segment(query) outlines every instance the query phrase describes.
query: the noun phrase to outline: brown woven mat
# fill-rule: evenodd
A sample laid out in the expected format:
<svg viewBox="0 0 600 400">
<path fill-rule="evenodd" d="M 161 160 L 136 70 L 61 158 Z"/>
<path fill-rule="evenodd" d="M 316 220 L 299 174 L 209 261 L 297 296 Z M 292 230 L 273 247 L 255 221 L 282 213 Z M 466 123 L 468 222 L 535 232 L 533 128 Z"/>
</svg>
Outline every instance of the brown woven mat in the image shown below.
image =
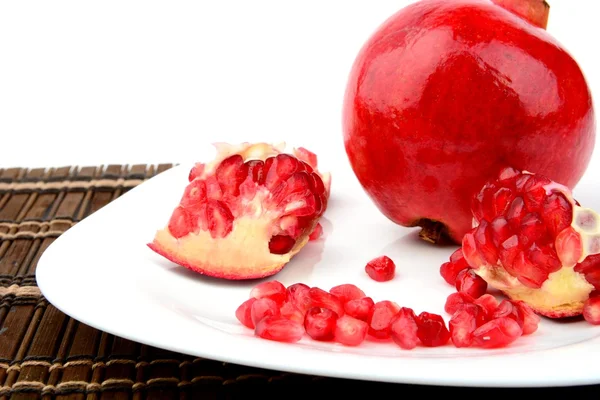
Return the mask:
<svg viewBox="0 0 600 400">
<path fill-rule="evenodd" d="M 304 395 L 315 397 L 339 398 L 343 392 L 356 395 L 356 389 L 380 395 L 389 390 L 402 394 L 415 386 L 374 383 L 308 376 L 264 370 L 182 355 L 133 342 L 99 331 L 66 316 L 46 301 L 36 286 L 35 269 L 40 255 L 62 232 L 150 177 L 171 167 L 167 165 L 150 166 L 142 165 L 129 166 L 112 165 L 99 167 L 40 169 L 0 169 L 0 399 L 159 399 L 178 398 L 182 399 L 277 398 Z M 444 395 L 477 392 L 481 389 L 424 387 L 417 387 L 421 393 L 444 391 Z M 589 388 L 568 389 L 570 395 Z"/>
</svg>

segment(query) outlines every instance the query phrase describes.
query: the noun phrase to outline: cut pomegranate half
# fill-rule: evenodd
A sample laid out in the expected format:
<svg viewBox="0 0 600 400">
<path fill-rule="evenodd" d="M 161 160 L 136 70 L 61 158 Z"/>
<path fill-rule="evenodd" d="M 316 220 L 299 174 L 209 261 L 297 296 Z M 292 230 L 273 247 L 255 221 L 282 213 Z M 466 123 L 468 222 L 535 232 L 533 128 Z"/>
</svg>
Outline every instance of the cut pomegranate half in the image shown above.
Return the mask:
<svg viewBox="0 0 600 400">
<path fill-rule="evenodd" d="M 281 270 L 307 243 L 312 233 L 314 238 L 320 234 L 319 219 L 326 210 L 330 189 L 330 175 L 317 171 L 316 155 L 303 148 L 296 149 L 290 154 L 284 152 L 284 145 L 272 145 L 264 143 L 232 145 L 216 143 L 217 157 L 208 164 L 197 163 L 189 173 L 189 182 L 178 205 L 173 212 L 167 226 L 157 232 L 153 241 L 147 245 L 157 253 L 174 262 L 201 274 L 232 280 L 252 279 L 270 276 Z"/>
<path fill-rule="evenodd" d="M 581 206 L 573 197 L 569 189 L 543 176 L 507 168 L 502 171 L 497 179 L 486 184 L 474 198 L 472 208 L 474 219 L 474 229 L 463 238 L 462 251 L 469 266 L 491 286 L 503 292 L 512 299 L 525 302 L 537 313 L 553 318 L 573 316 L 582 314 L 585 302 L 593 291 L 600 288 L 600 217 L 592 210 Z"/>
</svg>

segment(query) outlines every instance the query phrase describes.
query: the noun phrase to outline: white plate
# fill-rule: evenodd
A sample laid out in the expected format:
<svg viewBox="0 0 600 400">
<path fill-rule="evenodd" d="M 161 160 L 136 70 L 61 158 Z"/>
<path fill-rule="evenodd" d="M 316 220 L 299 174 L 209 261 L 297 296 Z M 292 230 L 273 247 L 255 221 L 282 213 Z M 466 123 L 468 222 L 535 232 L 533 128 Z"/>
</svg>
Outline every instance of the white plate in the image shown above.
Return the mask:
<svg viewBox="0 0 600 400">
<path fill-rule="evenodd" d="M 417 348 L 408 352 L 390 343 L 367 342 L 356 348 L 304 339 L 296 344 L 283 344 L 257 338 L 234 317 L 235 308 L 247 298 L 250 290 L 257 282 L 229 282 L 202 277 L 161 258 L 146 247 L 156 229 L 163 226 L 180 197 L 186 182 L 189 166 L 184 165 L 170 170 L 137 187 L 64 233 L 43 255 L 37 269 L 38 284 L 49 301 L 68 315 L 94 327 L 132 340 L 175 351 L 228 362 L 292 372 L 374 381 L 461 386 L 562 386 L 600 383 L 600 371 L 597 367 L 597 355 L 600 348 L 600 329 L 583 322 L 563 323 L 544 320 L 535 334 L 521 338 L 509 348 L 496 350 L 458 349 L 450 345 L 438 348 Z M 455 248 L 431 246 L 417 239 L 417 230 L 398 227 L 379 213 L 358 185 L 349 168 L 340 162 L 333 172 L 332 199 L 324 221 L 325 239 L 309 244 L 276 278 L 286 285 L 298 282 L 327 289 L 337 284 L 355 283 L 376 301 L 387 299 L 412 308 L 418 313 L 425 310 L 442 314 L 447 322 L 449 316 L 442 311 L 445 299 L 453 291 L 438 274 L 439 265 L 446 260 Z M 364 267 L 367 260 L 385 253 L 394 259 L 398 268 L 396 278 L 391 282 L 377 283 L 365 276 Z M 587 183 L 576 190 L 580 201 L 591 205 L 592 195 L 599 192 L 599 186 Z"/>
</svg>

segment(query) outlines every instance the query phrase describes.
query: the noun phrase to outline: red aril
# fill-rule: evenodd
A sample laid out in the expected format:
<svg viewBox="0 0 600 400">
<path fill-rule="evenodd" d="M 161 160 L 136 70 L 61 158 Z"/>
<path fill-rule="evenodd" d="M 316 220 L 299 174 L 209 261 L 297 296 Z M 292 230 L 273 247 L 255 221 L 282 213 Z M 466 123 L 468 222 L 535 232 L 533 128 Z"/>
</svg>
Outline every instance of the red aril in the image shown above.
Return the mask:
<svg viewBox="0 0 600 400">
<path fill-rule="evenodd" d="M 448 324 L 452 342 L 457 347 L 470 347 L 473 341 L 473 332 L 485 322 L 484 310 L 480 307 L 474 304 L 466 304 L 453 314 Z"/>
<path fill-rule="evenodd" d="M 596 325 L 600 325 L 600 297 L 592 297 L 586 301 L 584 305 L 583 312 L 583 316 L 586 321 L 591 324 Z"/>
<path fill-rule="evenodd" d="M 255 326 L 263 319 L 267 317 L 280 317 L 280 309 L 277 303 L 269 298 L 261 298 L 263 299 L 258 299 L 252 304 L 251 311 L 251 318 L 254 325 Z"/>
<path fill-rule="evenodd" d="M 484 348 L 493 348 L 504 347 L 512 343 L 522 335 L 522 330 L 518 323 L 514 319 L 507 317 L 493 319 L 476 329 L 473 333 L 473 342 L 476 346 Z"/>
<path fill-rule="evenodd" d="M 255 335 L 264 339 L 282 342 L 290 342 L 290 343 L 299 341 L 303 336 L 305 331 L 301 323 L 286 319 L 282 317 L 265 317 L 256 326 L 255 331 Z"/>
<path fill-rule="evenodd" d="M 475 299 L 480 297 L 486 293 L 487 289 L 487 282 L 477 275 L 473 270 L 469 268 L 461 271 L 458 275 L 456 282 L 456 288 L 459 292 L 464 293 Z"/>
<path fill-rule="evenodd" d="M 420 342 L 419 338 L 417 334 L 418 328 L 414 311 L 410 308 L 402 307 L 391 321 L 390 326 L 391 338 L 401 348 L 409 350 L 415 348 Z"/>
<path fill-rule="evenodd" d="M 515 306 L 519 307 L 521 312 L 523 316 L 523 325 L 522 327 L 523 331 L 522 335 L 528 335 L 533 333 L 538 330 L 538 325 L 541 319 L 525 302 L 519 301 L 511 301 Z"/>
<path fill-rule="evenodd" d="M 593 210 L 583 207 L 573 198 L 570 190 L 542 175 L 505 168 L 500 173 L 497 178 L 486 183 L 474 198 L 472 205 L 475 226 L 464 238 L 462 247 L 465 258 L 474 271 L 492 287 L 505 293 L 510 299 L 526 303 L 537 313 L 553 318 L 558 318 L 578 315 L 582 313 L 585 302 L 600 283 L 597 278 L 600 274 L 600 217 Z M 495 230 L 493 221 L 504 219 L 507 223 L 503 230 Z"/>
<path fill-rule="evenodd" d="M 457 292 L 449 295 L 447 298 L 444 308 L 445 312 L 451 315 L 457 311 L 462 308 L 463 305 L 473 303 L 474 299 L 466 293 L 461 292 Z"/>
<path fill-rule="evenodd" d="M 507 317 L 512 319 L 516 321 L 522 329 L 524 324 L 524 318 L 523 313 L 521 308 L 515 305 L 509 300 L 502 300 L 494 312 L 491 317 L 493 319 Z"/>
<path fill-rule="evenodd" d="M 344 309 L 345 313 L 355 318 L 363 321 L 367 321 L 371 313 L 375 303 L 370 297 L 363 297 L 363 298 L 351 300 L 344 304 Z"/>
<path fill-rule="evenodd" d="M 317 287 L 314 287 L 309 290 L 308 295 L 310 302 L 311 308 L 313 307 L 326 308 L 332 311 L 338 315 L 338 317 L 344 315 L 344 307 L 342 301 L 334 295 L 321 289 Z"/>
<path fill-rule="evenodd" d="M 436 314 L 426 312 L 422 312 L 417 318 L 418 329 L 417 334 L 422 344 L 427 347 L 437 347 L 447 344 L 450 338 L 450 333 L 442 317 Z"/>
<path fill-rule="evenodd" d="M 381 301 L 376 303 L 375 303 L 369 316 L 367 321 L 369 326 L 369 330 L 368 333 L 372 336 L 378 339 L 386 339 L 390 338 L 390 329 L 391 321 L 401 308 L 394 302 L 390 301 Z"/>
<path fill-rule="evenodd" d="M 254 298 L 250 298 L 241 304 L 236 310 L 235 314 L 237 319 L 245 326 L 251 329 L 255 329 L 255 326 L 251 316 L 252 305 L 257 300 Z"/>
<path fill-rule="evenodd" d="M 309 236 L 309 241 L 315 241 L 319 239 L 320 239 L 323 234 L 323 229 L 321 224 L 319 223 L 318 222 L 314 229 Z"/>
<path fill-rule="evenodd" d="M 469 266 L 465 259 L 461 247 L 452 254 L 449 261 L 441 265 L 440 270 L 440 274 L 449 285 L 455 286 L 458 275 L 460 272 L 470 267 Z"/>
<path fill-rule="evenodd" d="M 285 286 L 278 281 L 274 280 L 272 281 L 262 282 L 253 288 L 250 293 L 250 297 L 258 299 L 264 298 L 268 298 L 276 302 L 280 307 L 286 301 L 287 297 L 287 291 Z"/>
<path fill-rule="evenodd" d="M 474 303 L 481 306 L 481 307 L 485 309 L 487 315 L 492 316 L 499 304 L 498 300 L 492 295 L 490 294 L 485 294 L 474 300 Z"/>
<path fill-rule="evenodd" d="M 287 288 L 287 300 L 296 306 L 304 315 L 311 306 L 311 301 L 309 295 L 310 287 L 301 283 L 297 283 L 292 285 Z"/>
<path fill-rule="evenodd" d="M 368 330 L 368 326 L 366 322 L 354 318 L 348 315 L 345 315 L 337 319 L 334 337 L 336 342 L 348 346 L 358 346 L 365 340 Z"/>
<path fill-rule="evenodd" d="M 420 0 L 403 8 L 388 18 L 368 39 L 357 55 L 348 78 L 343 107 L 343 130 L 345 149 L 354 173 L 379 210 L 394 222 L 406 226 L 421 226 L 423 239 L 438 243 L 448 238 L 457 244 L 472 227 L 471 200 L 488 178 L 507 165 L 523 170 L 541 173 L 572 189 L 585 172 L 594 150 L 596 123 L 591 91 L 576 60 L 544 29 L 549 10 L 541 0 L 454 0 L 450 1 Z M 500 207 L 508 205 L 498 191 L 496 204 Z M 530 204 L 536 201 L 536 193 L 532 193 Z"/>
<path fill-rule="evenodd" d="M 365 297 L 365 293 L 355 285 L 351 284 L 341 284 L 343 285 L 338 285 L 330 289 L 329 293 L 334 295 L 344 304 L 352 300 L 359 299 Z"/>
<path fill-rule="evenodd" d="M 315 162 L 315 156 L 306 157 L 307 150 L 296 149 L 289 154 L 284 152 L 284 146 L 275 146 L 264 143 L 231 145 L 222 143 L 217 145 L 217 156 L 207 164 L 196 164 L 189 173 L 190 181 L 165 228 L 158 230 L 152 242 L 147 245 L 157 253 L 171 261 L 204 275 L 231 280 L 255 279 L 275 275 L 309 242 L 309 235 L 318 233 L 317 225 L 327 206 L 330 187 L 330 176 L 319 171 L 307 162 Z"/>
<path fill-rule="evenodd" d="M 280 309 L 280 313 L 281 317 L 301 323 L 304 323 L 305 315 L 302 311 L 291 302 L 286 302 Z"/>
<path fill-rule="evenodd" d="M 312 339 L 320 341 L 328 341 L 333 340 L 336 327 L 336 323 L 338 318 L 337 314 L 330 310 L 325 308 L 313 307 L 306 313 L 304 323 L 305 331 Z"/>
<path fill-rule="evenodd" d="M 380 282 L 384 282 L 389 281 L 393 279 L 395 275 L 395 271 L 396 267 L 393 261 L 388 257 L 384 255 L 376 258 L 368 262 L 365 267 L 365 270 L 369 277 L 374 280 Z"/>
</svg>

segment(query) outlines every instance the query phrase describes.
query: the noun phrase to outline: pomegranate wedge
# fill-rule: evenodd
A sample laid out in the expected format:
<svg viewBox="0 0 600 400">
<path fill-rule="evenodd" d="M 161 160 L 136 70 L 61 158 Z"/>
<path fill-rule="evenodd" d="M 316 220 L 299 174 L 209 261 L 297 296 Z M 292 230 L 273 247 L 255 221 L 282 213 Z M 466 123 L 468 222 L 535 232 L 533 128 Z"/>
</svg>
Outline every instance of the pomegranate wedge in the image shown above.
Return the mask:
<svg viewBox="0 0 600 400">
<path fill-rule="evenodd" d="M 243 143 L 239 145 L 217 144 L 217 157 L 208 164 L 197 163 L 189 173 L 189 182 L 167 225 L 156 233 L 154 239 L 148 246 L 157 253 L 174 262 L 201 274 L 231 280 L 255 279 L 272 275 L 279 271 L 305 246 L 327 207 L 330 185 L 330 175 L 317 172 L 317 160 L 314 154 L 303 148 L 294 149 L 291 154 L 284 153 L 284 145 Z"/>
</svg>

